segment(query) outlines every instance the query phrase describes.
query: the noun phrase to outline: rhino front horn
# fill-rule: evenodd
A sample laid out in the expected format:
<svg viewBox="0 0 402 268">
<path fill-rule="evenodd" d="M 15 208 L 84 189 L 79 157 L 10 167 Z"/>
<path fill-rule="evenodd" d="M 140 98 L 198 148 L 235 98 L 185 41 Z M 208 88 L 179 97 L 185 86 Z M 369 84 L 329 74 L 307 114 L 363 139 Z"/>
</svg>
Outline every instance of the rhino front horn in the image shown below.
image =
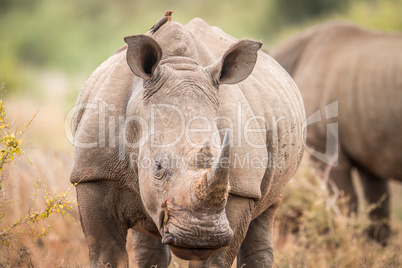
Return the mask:
<svg viewBox="0 0 402 268">
<path fill-rule="evenodd" d="M 194 205 L 205 208 L 209 209 L 213 209 L 220 210 L 225 207 L 228 196 L 229 188 L 229 164 L 230 150 L 229 131 L 226 132 L 217 160 L 209 171 L 204 173 L 194 181 L 194 186 L 192 190 L 192 194 L 194 197 Z"/>
<path fill-rule="evenodd" d="M 208 187 L 214 187 L 223 186 L 227 187 L 229 180 L 228 181 L 229 171 L 229 165 L 230 149 L 229 130 L 227 130 L 223 141 L 221 147 L 217 160 L 211 171 L 208 175 L 207 179 L 207 183 Z"/>
</svg>

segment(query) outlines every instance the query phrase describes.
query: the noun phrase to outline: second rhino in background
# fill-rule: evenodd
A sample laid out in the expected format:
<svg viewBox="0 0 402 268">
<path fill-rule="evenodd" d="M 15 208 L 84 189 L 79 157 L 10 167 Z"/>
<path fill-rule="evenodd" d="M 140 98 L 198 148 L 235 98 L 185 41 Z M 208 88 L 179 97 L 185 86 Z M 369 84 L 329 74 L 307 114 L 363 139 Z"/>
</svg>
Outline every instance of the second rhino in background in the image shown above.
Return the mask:
<svg viewBox="0 0 402 268">
<path fill-rule="evenodd" d="M 331 168 L 330 177 L 340 190 L 350 197 L 350 212 L 356 212 L 358 200 L 351 176 L 351 168 L 357 168 L 363 187 L 365 197 L 370 204 L 376 203 L 377 207 L 369 213 L 374 224 L 369 230 L 369 235 L 384 245 L 390 235 L 389 221 L 389 191 L 386 179 L 392 178 L 401 181 L 402 175 L 402 34 L 371 31 L 349 23 L 339 22 L 332 22 L 312 28 L 292 37 L 283 43 L 274 51 L 273 56 L 288 72 L 293 77 L 301 92 L 304 100 L 307 118 L 317 111 L 325 111 L 325 106 L 338 101 L 339 144 L 340 150 L 337 166 Z M 327 129 L 325 119 L 310 125 L 307 129 L 307 145 L 321 152 L 325 152 L 327 148 Z M 322 162 L 321 166 L 324 170 L 328 166 Z"/>
</svg>

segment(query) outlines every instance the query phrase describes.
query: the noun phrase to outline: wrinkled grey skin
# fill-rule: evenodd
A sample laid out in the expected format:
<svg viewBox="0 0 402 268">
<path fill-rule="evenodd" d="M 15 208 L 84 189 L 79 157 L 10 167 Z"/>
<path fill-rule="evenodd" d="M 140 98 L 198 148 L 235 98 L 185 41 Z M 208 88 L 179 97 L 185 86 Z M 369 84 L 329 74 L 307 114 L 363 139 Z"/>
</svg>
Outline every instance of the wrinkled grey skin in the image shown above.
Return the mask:
<svg viewBox="0 0 402 268">
<path fill-rule="evenodd" d="M 389 193 L 386 179 L 393 178 L 402 181 L 402 127 L 401 123 L 402 107 L 402 35 L 395 33 L 383 33 L 370 31 L 348 23 L 336 22 L 309 29 L 287 40 L 274 51 L 273 56 L 293 77 L 303 96 L 307 117 L 320 109 L 324 112 L 324 106 L 339 100 L 339 128 L 340 148 L 339 165 L 331 169 L 330 177 L 345 194 L 350 197 L 350 212 L 357 212 L 357 196 L 351 178 L 351 168 L 357 168 L 363 185 L 365 197 L 369 203 L 381 203 L 370 215 L 375 225 L 369 229 L 369 235 L 385 245 L 390 233 L 389 225 L 384 222 L 389 220 Z M 323 121 L 307 126 L 307 144 L 325 153 L 327 122 Z"/>
<path fill-rule="evenodd" d="M 239 41 L 199 19 L 194 19 L 185 26 L 171 21 L 154 35 L 139 35 L 124 38 L 128 45 L 118 50 L 92 74 L 80 92 L 74 116 L 73 129 L 75 140 L 74 165 L 70 181 L 78 183 L 76 187 L 82 226 L 88 243 L 92 268 L 107 265 L 127 267 L 126 239 L 128 230 L 132 229 L 135 257 L 138 267 L 167 267 L 171 259 L 171 251 L 180 258 L 190 260 L 190 267 L 229 267 L 238 255 L 238 266 L 246 264 L 252 268 L 262 264 L 269 268 L 273 262 L 272 232 L 274 215 L 284 188 L 298 166 L 302 155 L 304 110 L 300 94 L 292 79 L 270 56 L 258 51 L 262 43 L 245 40 Z M 167 199 L 168 221 L 164 224 L 160 219 L 162 202 Z M 177 158 L 188 162 L 184 168 L 175 164 Z M 258 160 L 271 162 L 258 165 Z M 83 107 L 88 103 L 95 106 Z"/>
</svg>

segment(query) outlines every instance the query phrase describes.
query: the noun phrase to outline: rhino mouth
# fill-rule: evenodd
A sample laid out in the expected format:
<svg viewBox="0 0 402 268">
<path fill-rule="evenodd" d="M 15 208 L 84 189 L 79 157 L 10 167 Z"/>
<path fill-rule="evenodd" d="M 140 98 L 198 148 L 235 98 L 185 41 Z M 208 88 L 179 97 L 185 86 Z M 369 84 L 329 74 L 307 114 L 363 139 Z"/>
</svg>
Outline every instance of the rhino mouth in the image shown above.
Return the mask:
<svg viewBox="0 0 402 268">
<path fill-rule="evenodd" d="M 218 248 L 188 248 L 170 245 L 169 246 L 169 247 L 174 255 L 179 258 L 184 260 L 195 261 L 201 261 L 209 258 Z"/>
<path fill-rule="evenodd" d="M 179 258 L 186 260 L 191 260 L 195 261 L 200 260 L 204 260 L 210 257 L 214 252 L 222 247 L 226 246 L 230 243 L 231 239 L 231 235 L 226 237 L 218 244 L 208 245 L 203 242 L 201 246 L 197 246 L 197 237 L 194 237 L 194 241 L 192 241 L 193 245 L 187 245 L 181 242 L 181 239 L 176 237 L 169 233 L 165 233 L 161 243 L 168 245 L 173 253 L 175 255 Z"/>
</svg>

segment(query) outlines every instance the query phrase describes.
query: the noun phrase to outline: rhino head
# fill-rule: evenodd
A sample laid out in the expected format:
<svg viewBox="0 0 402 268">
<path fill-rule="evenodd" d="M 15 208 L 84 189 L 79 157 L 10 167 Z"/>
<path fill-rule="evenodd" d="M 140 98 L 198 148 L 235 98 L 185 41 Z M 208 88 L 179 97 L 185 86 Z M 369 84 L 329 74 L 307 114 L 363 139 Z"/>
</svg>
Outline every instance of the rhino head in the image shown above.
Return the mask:
<svg viewBox="0 0 402 268">
<path fill-rule="evenodd" d="M 138 177 L 139 191 L 146 210 L 159 230 L 163 243 L 169 245 L 173 253 L 180 258 L 189 260 L 206 259 L 216 250 L 229 244 L 233 236 L 225 211 L 229 190 L 230 132 L 225 130 L 219 130 L 216 121 L 217 111 L 219 107 L 219 84 L 235 84 L 247 78 L 253 70 L 261 43 L 247 40 L 239 41 L 228 49 L 221 58 L 206 66 L 201 65 L 191 45 L 180 44 L 174 49 L 166 49 L 167 44 L 162 44 L 149 36 L 137 35 L 124 38 L 127 44 L 127 63 L 139 82 L 142 77 L 142 83 L 135 83 L 127 113 L 136 115 L 142 120 L 133 120 L 130 126 L 126 128 L 126 133 L 137 145 L 135 157 L 131 160 Z M 167 221 L 163 220 L 164 211 L 161 205 L 167 199 Z M 163 50 L 168 55 L 161 55 Z"/>
</svg>

